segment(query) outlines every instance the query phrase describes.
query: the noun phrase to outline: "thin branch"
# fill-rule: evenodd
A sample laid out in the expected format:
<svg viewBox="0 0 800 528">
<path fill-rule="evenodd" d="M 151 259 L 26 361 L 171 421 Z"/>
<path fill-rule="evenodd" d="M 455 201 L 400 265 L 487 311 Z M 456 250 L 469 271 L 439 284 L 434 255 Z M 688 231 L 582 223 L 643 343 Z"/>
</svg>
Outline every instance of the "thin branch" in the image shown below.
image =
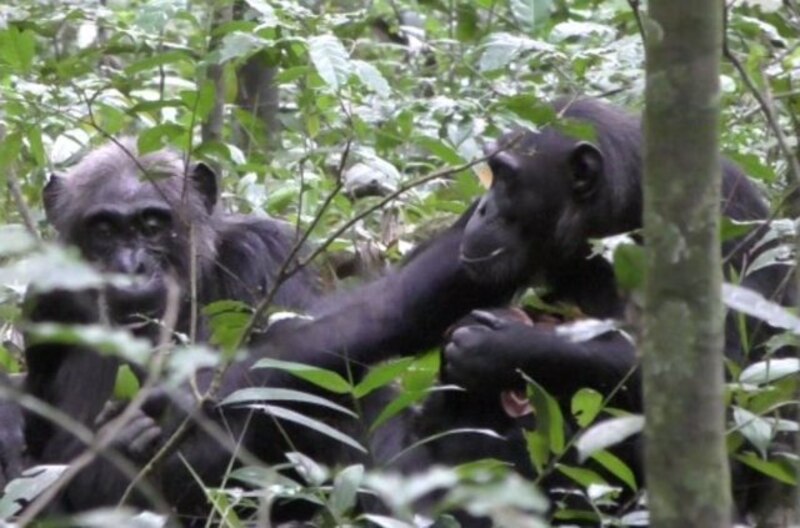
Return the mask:
<svg viewBox="0 0 800 528">
<path fill-rule="evenodd" d="M 724 19 L 723 48 L 723 55 L 736 69 L 745 85 L 757 101 L 765 118 L 777 141 L 779 147 L 786 159 L 789 171 L 790 188 L 789 192 L 790 196 L 789 201 L 793 216 L 797 216 L 800 206 L 800 198 L 797 194 L 800 187 L 800 165 L 778 121 L 769 87 L 765 86 L 763 92 L 759 89 L 742 64 L 735 55 L 730 47 L 727 29 L 729 11 L 726 7 Z"/>
<path fill-rule="evenodd" d="M 40 239 L 36 224 L 24 198 L 14 167 L 8 167 L 6 175 L 8 188 L 13 200 L 26 228 L 28 232 L 35 240 L 39 241 Z"/>
<path fill-rule="evenodd" d="M 635 20 L 637 25 L 640 36 L 643 42 L 645 42 L 646 34 L 641 14 L 640 7 L 641 3 L 640 0 L 628 0 L 628 3 L 634 15 Z"/>
</svg>

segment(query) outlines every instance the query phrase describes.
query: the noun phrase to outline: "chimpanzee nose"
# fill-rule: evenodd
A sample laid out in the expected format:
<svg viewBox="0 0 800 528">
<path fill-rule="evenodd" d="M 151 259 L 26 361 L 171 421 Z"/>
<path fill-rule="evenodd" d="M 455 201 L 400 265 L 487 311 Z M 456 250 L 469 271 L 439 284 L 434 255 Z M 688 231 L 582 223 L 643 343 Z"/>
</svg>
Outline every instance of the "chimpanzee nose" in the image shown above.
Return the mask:
<svg viewBox="0 0 800 528">
<path fill-rule="evenodd" d="M 132 275 L 146 275 L 150 273 L 151 269 L 147 253 L 143 249 L 137 248 L 120 248 L 116 253 L 112 262 L 110 271 L 123 274 Z"/>
</svg>

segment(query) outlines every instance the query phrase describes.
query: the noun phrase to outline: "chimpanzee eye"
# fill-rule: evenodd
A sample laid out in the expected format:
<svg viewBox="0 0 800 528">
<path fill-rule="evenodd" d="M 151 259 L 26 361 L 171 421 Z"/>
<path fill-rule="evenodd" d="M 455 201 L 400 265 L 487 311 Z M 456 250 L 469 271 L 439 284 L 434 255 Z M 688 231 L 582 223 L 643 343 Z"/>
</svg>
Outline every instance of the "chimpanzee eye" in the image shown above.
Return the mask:
<svg viewBox="0 0 800 528">
<path fill-rule="evenodd" d="M 141 218 L 139 224 L 140 230 L 143 235 L 147 237 L 155 237 L 164 233 L 170 226 L 169 218 L 162 215 L 154 214 L 144 214 Z"/>
<path fill-rule="evenodd" d="M 93 220 L 89 224 L 88 229 L 91 233 L 93 238 L 96 237 L 97 239 L 110 238 L 115 234 L 116 230 L 114 223 L 111 220 L 103 218 L 98 218 Z"/>
</svg>

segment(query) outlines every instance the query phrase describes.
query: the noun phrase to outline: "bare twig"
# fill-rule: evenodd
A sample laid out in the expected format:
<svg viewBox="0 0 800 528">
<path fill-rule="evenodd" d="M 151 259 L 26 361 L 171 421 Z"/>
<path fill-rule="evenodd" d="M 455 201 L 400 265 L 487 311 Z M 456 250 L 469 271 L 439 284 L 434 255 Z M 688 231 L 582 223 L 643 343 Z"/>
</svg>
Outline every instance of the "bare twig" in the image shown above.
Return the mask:
<svg viewBox="0 0 800 528">
<path fill-rule="evenodd" d="M 640 10 L 641 4 L 640 0 L 628 0 L 628 3 L 634 15 L 638 30 L 643 42 L 644 42 L 646 38 L 646 34 Z"/>
</svg>

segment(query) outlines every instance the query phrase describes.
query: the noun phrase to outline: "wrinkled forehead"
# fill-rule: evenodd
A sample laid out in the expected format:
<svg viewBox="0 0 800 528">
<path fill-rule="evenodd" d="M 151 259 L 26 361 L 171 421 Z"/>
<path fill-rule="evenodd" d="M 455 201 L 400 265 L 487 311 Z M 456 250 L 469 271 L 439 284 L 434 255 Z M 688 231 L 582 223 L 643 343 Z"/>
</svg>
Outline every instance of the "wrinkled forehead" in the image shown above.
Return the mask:
<svg viewBox="0 0 800 528">
<path fill-rule="evenodd" d="M 184 172 L 182 163 L 175 156 L 158 153 L 138 158 L 112 144 L 101 149 L 90 155 L 70 171 L 66 176 L 67 184 L 71 189 L 72 198 L 89 205 L 95 205 L 108 202 L 117 204 L 132 203 L 139 201 L 161 201 L 173 206 L 181 194 Z"/>
<path fill-rule="evenodd" d="M 128 204 L 132 205 L 139 202 L 162 202 L 166 205 L 175 206 L 174 201 L 180 198 L 180 193 L 175 191 L 175 187 L 179 187 L 180 183 L 174 176 L 154 175 L 149 172 L 145 174 L 135 171 L 128 171 L 122 174 L 99 174 L 91 181 L 76 185 L 75 189 L 78 191 L 81 200 L 89 205 L 96 205 L 104 203 L 121 204 Z"/>
</svg>

